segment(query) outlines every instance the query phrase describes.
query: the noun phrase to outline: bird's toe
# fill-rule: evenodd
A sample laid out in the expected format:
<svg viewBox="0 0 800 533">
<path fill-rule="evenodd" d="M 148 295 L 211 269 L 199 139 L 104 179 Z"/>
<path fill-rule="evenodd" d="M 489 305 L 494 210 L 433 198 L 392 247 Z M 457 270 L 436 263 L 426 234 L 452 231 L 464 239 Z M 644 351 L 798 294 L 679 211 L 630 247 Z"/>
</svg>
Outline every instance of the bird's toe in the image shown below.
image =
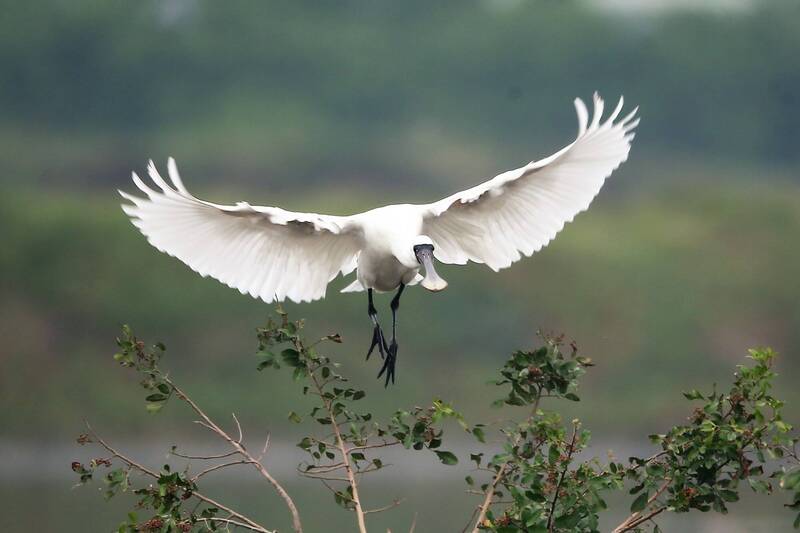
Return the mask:
<svg viewBox="0 0 800 533">
<path fill-rule="evenodd" d="M 373 331 L 373 335 L 371 343 L 366 358 L 368 361 L 376 346 L 382 359 L 385 359 L 386 352 L 388 351 L 388 348 L 380 326 L 376 325 Z"/>
<path fill-rule="evenodd" d="M 397 341 L 393 339 L 387 350 L 387 354 L 382 367 L 377 377 L 380 379 L 385 372 L 385 381 L 384 386 L 387 387 L 390 381 L 394 384 L 395 382 L 395 371 L 398 347 Z"/>
</svg>

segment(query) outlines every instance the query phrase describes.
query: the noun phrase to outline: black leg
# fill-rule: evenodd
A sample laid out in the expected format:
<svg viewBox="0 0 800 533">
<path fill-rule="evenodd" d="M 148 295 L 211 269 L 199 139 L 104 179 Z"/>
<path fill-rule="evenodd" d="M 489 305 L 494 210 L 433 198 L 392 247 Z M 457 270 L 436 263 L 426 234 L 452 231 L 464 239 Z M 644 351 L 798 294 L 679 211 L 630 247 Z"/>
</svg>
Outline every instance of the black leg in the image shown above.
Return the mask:
<svg viewBox="0 0 800 533">
<path fill-rule="evenodd" d="M 388 386 L 389 381 L 395 383 L 395 368 L 397 356 L 398 346 L 396 339 L 396 314 L 399 307 L 400 298 L 405 287 L 405 285 L 401 283 L 397 293 L 392 300 L 390 305 L 392 312 L 392 338 L 387 350 L 387 355 L 382 368 L 378 375 L 379 379 L 386 371 L 385 386 Z"/>
<path fill-rule="evenodd" d="M 381 329 L 377 319 L 377 311 L 374 306 L 373 299 L 373 289 L 369 288 L 368 291 L 368 314 L 374 325 L 373 336 L 371 344 L 366 357 L 367 361 L 369 359 L 375 347 L 377 346 L 382 359 L 385 359 L 386 352 L 388 349 Z"/>
</svg>

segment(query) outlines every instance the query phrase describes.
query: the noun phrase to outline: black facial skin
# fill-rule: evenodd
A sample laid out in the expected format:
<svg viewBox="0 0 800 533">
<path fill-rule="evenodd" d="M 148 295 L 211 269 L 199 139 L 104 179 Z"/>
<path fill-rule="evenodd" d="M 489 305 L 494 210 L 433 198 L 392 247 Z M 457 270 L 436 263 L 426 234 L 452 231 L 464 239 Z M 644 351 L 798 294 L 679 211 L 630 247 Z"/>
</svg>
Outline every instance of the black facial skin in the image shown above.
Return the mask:
<svg viewBox="0 0 800 533">
<path fill-rule="evenodd" d="M 422 257 L 429 256 L 427 257 L 432 257 L 434 249 L 433 245 L 429 244 L 421 244 L 419 245 L 414 245 L 413 249 L 416 257 L 419 263 L 423 264 Z"/>
</svg>

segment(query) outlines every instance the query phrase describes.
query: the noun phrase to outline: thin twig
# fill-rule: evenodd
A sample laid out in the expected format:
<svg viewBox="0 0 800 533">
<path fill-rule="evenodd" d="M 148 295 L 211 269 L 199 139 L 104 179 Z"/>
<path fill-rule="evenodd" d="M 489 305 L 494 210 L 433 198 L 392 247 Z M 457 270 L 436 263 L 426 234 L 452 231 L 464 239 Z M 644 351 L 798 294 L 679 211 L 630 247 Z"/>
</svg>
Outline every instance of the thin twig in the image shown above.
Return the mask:
<svg viewBox="0 0 800 533">
<path fill-rule="evenodd" d="M 202 426 L 213 432 L 217 433 L 216 429 L 212 426 L 205 422 L 200 420 L 195 420 L 194 423 Z"/>
<path fill-rule="evenodd" d="M 270 444 L 270 439 L 271 435 L 272 434 L 268 433 L 263 447 L 261 453 L 257 459 L 259 463 L 260 462 L 267 452 Z"/>
<path fill-rule="evenodd" d="M 192 478 L 192 481 L 195 482 L 199 479 L 205 475 L 214 471 L 233 466 L 245 464 L 249 464 L 252 462 L 245 460 L 238 460 L 225 463 L 218 464 L 208 468 L 200 472 Z"/>
<path fill-rule="evenodd" d="M 379 508 L 368 510 L 363 511 L 365 515 L 370 514 L 383 512 L 398 506 L 402 504 L 405 500 L 405 498 L 399 498 L 401 499 L 396 499 L 391 503 L 385 506 Z"/>
<path fill-rule="evenodd" d="M 212 517 L 214 518 L 201 518 L 197 520 L 197 522 L 212 523 L 223 523 L 227 526 L 231 526 L 238 527 L 254 531 L 262 532 L 267 531 L 261 528 L 254 527 L 249 524 L 231 519 Z M 277 533 L 275 532 L 268 532 L 271 533 Z"/>
<path fill-rule="evenodd" d="M 117 450 L 96 434 L 87 421 L 86 423 L 87 429 L 96 441 L 105 449 L 115 457 L 121 460 L 131 467 L 139 471 L 156 479 L 160 477 L 156 472 L 131 459 Z M 210 498 L 199 492 L 195 491 L 191 496 L 212 506 L 220 509 L 230 514 L 230 516 L 249 525 L 250 529 L 264 533 L 274 533 L 251 519 Z"/>
<path fill-rule="evenodd" d="M 652 519 L 654 517 L 666 510 L 667 508 L 666 506 L 662 506 L 657 508 L 649 513 L 630 523 L 619 526 L 613 530 L 613 533 L 620 533 L 632 530 L 641 524 Z"/>
<path fill-rule="evenodd" d="M 315 465 L 308 465 L 308 468 L 305 470 L 301 470 L 298 466 L 298 471 L 303 474 L 308 473 L 326 473 L 341 469 L 345 467 L 344 463 L 337 463 L 332 465 L 319 466 Z"/>
<path fill-rule="evenodd" d="M 417 523 L 418 513 L 414 512 L 414 517 L 410 528 L 409 533 L 414 533 L 415 531 L 416 525 Z"/>
<path fill-rule="evenodd" d="M 388 442 L 384 440 L 382 443 L 350 447 L 349 451 L 350 453 L 355 452 L 361 451 L 369 449 L 389 447 L 401 444 L 401 441 Z"/>
<path fill-rule="evenodd" d="M 178 453 L 178 452 L 174 450 L 169 453 L 175 456 L 187 459 L 198 460 L 211 460 L 225 458 L 239 453 L 235 450 L 225 453 L 210 455 L 191 455 Z"/>
<path fill-rule="evenodd" d="M 354 471 L 350 461 L 350 453 L 342 437 L 341 432 L 332 407 L 332 402 L 323 395 L 323 391 L 320 382 L 312 371 L 310 375 L 311 380 L 317 390 L 320 394 L 326 411 L 328 415 L 336 440 L 336 445 L 340 452 L 342 460 L 344 464 L 348 482 L 350 486 L 352 494 L 351 495 L 357 519 L 358 527 L 360 533 L 367 533 L 365 522 L 365 515 L 361 503 Z"/>
<path fill-rule="evenodd" d="M 553 499 L 550 508 L 547 525 L 548 532 L 553 532 L 555 510 L 559 495 L 560 490 L 569 468 L 574 451 L 578 428 L 578 424 L 575 424 L 570 442 L 568 445 L 567 461 L 564 461 L 564 466 L 554 492 Z"/>
<path fill-rule="evenodd" d="M 85 424 L 89 432 L 101 446 L 114 456 L 141 472 L 150 476 L 156 479 L 160 478 L 159 474 L 152 470 L 145 467 L 137 462 L 122 454 L 108 444 L 100 437 L 96 434 L 88 422 L 89 421 L 85 421 Z"/>
<path fill-rule="evenodd" d="M 665 510 L 667 506 L 662 506 L 642 516 L 640 511 L 632 514 L 618 526 L 613 531 L 613 533 L 622 533 L 633 529 L 642 523 L 647 521 Z M 667 478 L 654 494 L 648 498 L 646 506 L 648 506 L 655 502 L 658 498 L 670 485 L 671 479 Z"/>
<path fill-rule="evenodd" d="M 461 533 L 466 533 L 469 529 L 472 523 L 473 523 L 473 519 L 476 514 L 480 509 L 481 508 L 480 506 L 476 506 L 473 510 L 467 523 L 463 529 L 462 529 Z M 482 494 L 484 493 L 480 493 L 478 494 Z"/>
<path fill-rule="evenodd" d="M 350 477 L 334 476 L 316 475 L 309 473 L 304 472 L 300 472 L 301 475 L 308 478 L 315 479 L 331 481 L 339 481 L 350 482 Z"/>
<path fill-rule="evenodd" d="M 236 442 L 240 444 L 242 443 L 243 437 L 243 433 L 241 425 L 238 419 L 235 414 L 236 413 L 232 413 L 232 417 L 236 424 L 238 431 L 238 438 Z"/>
<path fill-rule="evenodd" d="M 268 471 L 260 461 L 255 460 L 242 444 L 231 437 L 211 420 L 205 412 L 189 397 L 167 377 L 164 377 L 165 381 L 170 385 L 180 399 L 189 405 L 196 414 L 200 416 L 202 420 L 198 422 L 212 431 L 221 438 L 226 441 L 256 468 L 263 477 L 269 482 L 284 501 L 292 516 L 293 528 L 296 533 L 302 533 L 302 527 L 298 510 L 292 499 L 283 487 Z"/>
<path fill-rule="evenodd" d="M 356 474 L 360 475 L 377 471 L 388 467 L 395 466 L 391 463 L 385 463 L 378 467 L 371 463 L 370 465 L 363 469 L 360 469 L 357 465 L 355 472 Z"/>
<path fill-rule="evenodd" d="M 499 467 L 495 476 L 485 491 L 484 499 L 480 507 L 478 508 L 479 512 L 472 531 L 474 533 L 478 533 L 480 526 L 483 522 L 491 504 L 496 487 L 507 473 L 509 468 L 509 463 L 507 462 Z M 542 397 L 541 391 L 539 390 L 530 414 L 525 422 L 530 422 L 536 415 L 539 403 Z M 514 442 L 514 446 L 517 446 L 521 437 L 518 435 Z"/>
</svg>

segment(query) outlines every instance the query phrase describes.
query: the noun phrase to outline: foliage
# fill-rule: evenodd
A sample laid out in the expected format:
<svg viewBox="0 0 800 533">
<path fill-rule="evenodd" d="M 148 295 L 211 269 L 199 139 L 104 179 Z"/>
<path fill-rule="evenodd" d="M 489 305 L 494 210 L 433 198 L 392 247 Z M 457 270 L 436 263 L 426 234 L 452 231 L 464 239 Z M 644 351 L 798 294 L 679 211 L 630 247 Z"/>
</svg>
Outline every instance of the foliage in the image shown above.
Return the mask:
<svg viewBox="0 0 800 533">
<path fill-rule="evenodd" d="M 12 82 L 0 83 L 0 99 L 8 158 L 22 170 L 20 181 L 51 168 L 35 156 L 42 146 L 50 147 L 68 170 L 44 176 L 103 174 L 86 169 L 120 170 L 155 146 L 166 146 L 206 168 L 235 169 L 261 176 L 251 162 L 288 181 L 326 167 L 329 174 L 342 167 L 379 169 L 371 177 L 393 176 L 402 164 L 409 175 L 435 176 L 435 158 L 452 165 L 454 158 L 440 157 L 448 151 L 479 153 L 470 163 L 513 148 L 526 158 L 538 129 L 531 123 L 572 125 L 566 105 L 575 94 L 589 95 L 594 90 L 627 94 L 647 109 L 649 144 L 656 149 L 798 162 L 793 142 L 799 109 L 791 103 L 799 82 L 792 66 L 798 44 L 798 4 L 790 0 L 764 0 L 732 16 L 715 16 L 700 9 L 657 17 L 620 17 L 617 11 L 595 9 L 586 2 L 520 2 L 500 6 L 483 2 L 444 2 L 431 11 L 427 2 L 407 1 L 400 10 L 391 2 L 352 0 L 334 10 L 313 3 L 280 1 L 267 4 L 220 5 L 209 0 L 176 5 L 151 0 L 127 3 L 48 1 L 39 9 L 26 2 L 6 2 L 0 28 L 0 64 Z M 441 128 L 452 128 L 442 137 L 467 138 L 461 148 L 441 138 Z"/>
<path fill-rule="evenodd" d="M 561 532 L 593 533 L 599 531 L 601 514 L 608 508 L 605 498 L 611 492 L 626 490 L 631 495 L 630 514 L 613 532 L 661 530 L 654 519 L 663 512 L 714 511 L 727 514 L 729 505 L 739 500 L 742 488 L 769 495 L 779 488 L 790 494 L 789 509 L 800 512 L 800 459 L 796 450 L 800 439 L 782 416 L 783 402 L 772 395 L 775 354 L 771 349 L 750 350 L 751 365 L 738 365 L 731 388 L 725 392 L 692 390 L 683 394 L 688 401 L 701 403 L 685 423 L 649 438 L 660 449 L 650 457 L 606 462 L 586 457 L 591 435 L 576 418 L 566 425 L 558 412 L 543 408 L 543 401 L 577 402 L 579 380 L 594 363 L 562 336 L 541 335 L 544 344 L 535 350 L 514 352 L 491 383 L 504 391 L 494 405 L 526 409 L 523 419 L 499 427 L 502 444 L 499 452 L 485 441 L 491 425 L 471 424 L 449 404 L 435 399 L 430 406 L 399 410 L 383 424 L 359 407 L 366 392 L 350 386 L 348 379 L 339 373 L 340 365 L 321 352 L 325 343 L 341 343 L 341 336 L 332 334 L 310 342 L 304 335 L 304 321 L 291 321 L 280 306 L 277 319 L 258 329 L 258 370 L 289 368 L 303 395 L 315 398 L 315 405 L 304 415 L 291 411 L 287 417 L 297 424 L 311 418 L 319 430 L 302 438 L 297 445 L 309 455 L 298 467 L 299 475 L 320 480 L 332 493 L 336 503 L 356 516 L 359 531 L 366 532 L 366 515 L 399 506 L 399 500 L 377 509 L 366 509 L 358 486 L 362 475 L 385 467 L 379 451 L 392 446 L 433 452 L 444 465 L 457 464 L 458 456 L 442 448 L 444 436 L 443 422 L 450 418 L 485 447 L 471 456 L 476 474 L 467 476 L 468 491 L 482 498 L 469 522 L 474 531 L 550 533 Z M 261 462 L 270 440 L 257 458 L 246 449 L 241 426 L 235 416 L 238 438 L 224 431 L 159 367 L 166 348 L 160 343 L 149 349 L 125 326 L 114 359 L 140 374 L 147 410 L 155 414 L 173 397 L 185 403 L 201 418 L 197 421 L 231 446 L 231 452 L 198 457 L 171 450 L 175 456 L 214 463 L 192 475 L 192 463 L 182 472 L 165 465 L 156 473 L 119 452 L 91 430 L 77 439 L 80 444 L 96 443 L 111 455 L 71 464 L 81 484 L 89 483 L 101 471 L 107 499 L 131 490 L 138 498 L 134 510 L 147 515 L 143 520 L 133 511 L 118 531 L 203 531 L 237 528 L 263 532 L 271 531 L 250 518 L 203 495 L 199 480 L 209 473 L 242 465 L 255 467 L 284 500 L 293 517 L 294 531 L 303 531 L 294 501 Z M 134 473 L 150 478 L 151 484 L 141 485 Z M 800 513 L 793 523 L 800 528 Z"/>
<path fill-rule="evenodd" d="M 443 464 L 454 465 L 459 461 L 452 452 L 440 449 L 443 433 L 440 424 L 446 418 L 456 419 L 465 430 L 469 430 L 461 415 L 449 405 L 436 399 L 430 407 L 396 411 L 388 423 L 382 425 L 374 421 L 371 413 L 358 411 L 355 404 L 366 396 L 366 392 L 347 386 L 348 379 L 338 373 L 339 364 L 319 352 L 317 347 L 324 342 L 342 343 L 340 335 L 329 335 L 309 344 L 302 335 L 304 321 L 290 321 L 286 312 L 280 306 L 277 310 L 281 322 L 276 323 L 270 318 L 266 326 L 258 330 L 258 355 L 260 359 L 257 369 L 280 368 L 281 363 L 291 368 L 294 380 L 305 382 L 301 393 L 313 396 L 319 401 L 306 415 L 315 421 L 328 436 L 322 437 L 311 435 L 303 437 L 298 446 L 309 454 L 309 461 L 301 465 L 299 470 L 304 476 L 327 481 L 348 483 L 344 489 L 332 489 L 336 503 L 359 513 L 363 513 L 354 476 L 383 469 L 383 460 L 370 454 L 382 448 L 401 445 L 407 449 L 432 450 Z M 288 416 L 293 422 L 301 423 L 303 418 L 292 410 Z M 346 472 L 347 478 L 335 477 L 341 472 Z"/>
<path fill-rule="evenodd" d="M 603 493 L 631 486 L 629 493 L 635 496 L 630 507 L 631 514 L 615 531 L 641 531 L 649 523 L 658 530 L 653 518 L 662 512 L 715 511 L 726 514 L 728 505 L 739 500 L 739 492 L 743 484 L 757 492 L 772 493 L 771 479 L 779 479 L 782 488 L 795 491 L 791 508 L 799 510 L 797 490 L 800 468 L 796 448 L 800 438 L 791 436 L 792 427 L 781 419 L 782 402 L 770 395 L 775 353 L 768 349 L 749 351 L 754 366 L 739 365 L 732 388 L 726 393 L 712 392 L 706 395 L 694 390 L 683 394 L 689 401 L 702 400 L 704 404 L 694 410 L 688 425 L 675 426 L 665 434 L 649 436 L 662 449 L 650 458 L 631 457 L 627 463 L 613 461 L 604 466 L 597 459 L 578 461 L 574 458 L 587 448 L 590 436 L 577 419 L 572 421 L 570 436 L 557 413 L 538 409 L 540 399 L 548 397 L 576 401 L 577 380 L 591 361 L 577 356 L 574 343 L 569 358 L 562 354 L 562 340 L 545 337 L 545 346 L 533 352 L 516 352 L 501 371 L 502 379 L 496 384 L 511 386 L 503 404 L 529 406 L 533 410 L 525 421 L 503 431 L 505 438 L 504 451 L 491 459 L 489 466 L 494 473 L 493 480 L 480 487 L 489 499 L 502 496 L 499 486 L 510 494 L 513 503 L 500 512 L 494 512 L 485 507 L 485 518 L 479 515 L 478 526 L 495 531 L 553 531 L 596 532 L 599 526 L 599 513 L 606 509 Z"/>
</svg>

